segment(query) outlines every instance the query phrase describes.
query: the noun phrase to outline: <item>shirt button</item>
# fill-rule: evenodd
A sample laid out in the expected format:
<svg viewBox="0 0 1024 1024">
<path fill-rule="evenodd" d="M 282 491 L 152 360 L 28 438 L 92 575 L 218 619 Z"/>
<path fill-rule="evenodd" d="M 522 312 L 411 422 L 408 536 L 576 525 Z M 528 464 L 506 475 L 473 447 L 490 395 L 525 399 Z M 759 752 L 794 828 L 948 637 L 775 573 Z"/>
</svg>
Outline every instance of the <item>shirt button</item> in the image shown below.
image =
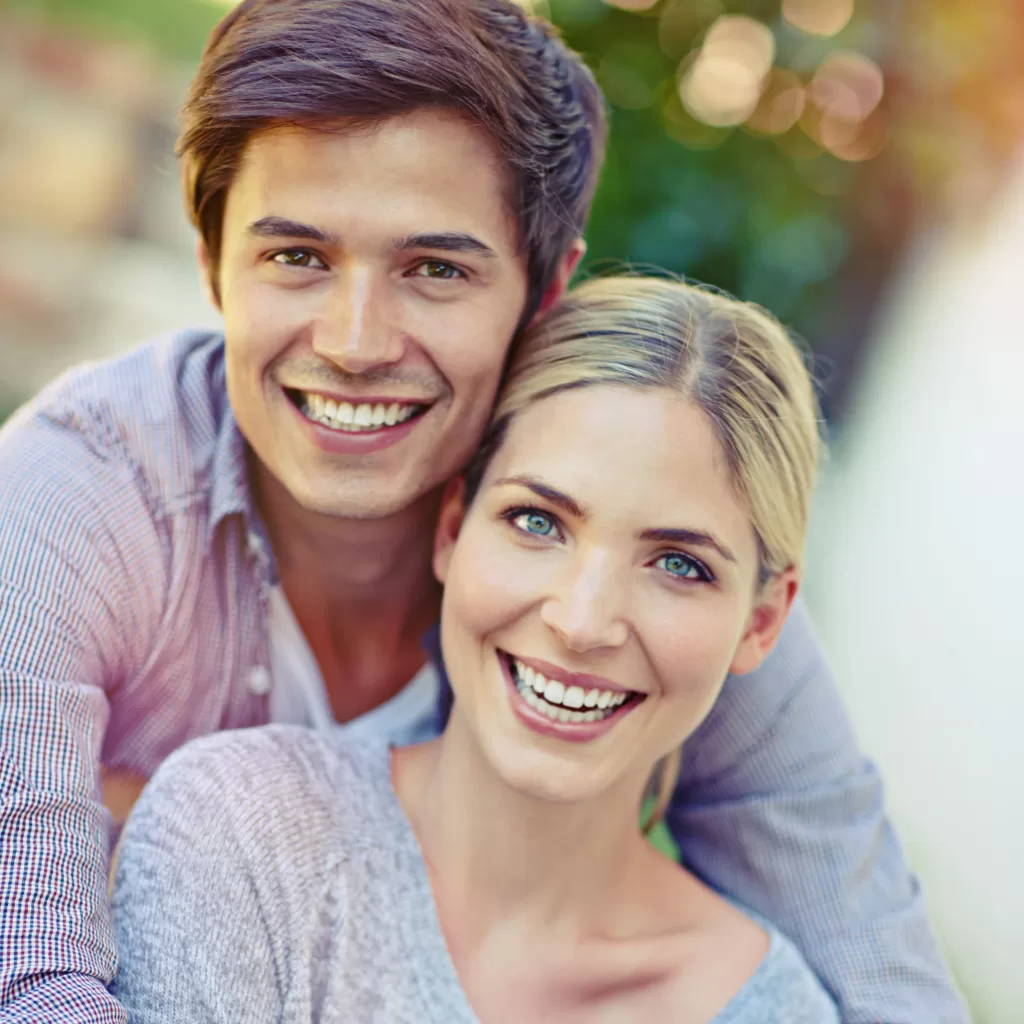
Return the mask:
<svg viewBox="0 0 1024 1024">
<path fill-rule="evenodd" d="M 249 670 L 248 677 L 248 688 L 251 694 L 255 696 L 265 696 L 270 692 L 271 686 L 271 678 L 270 673 L 266 667 L 262 666 L 255 666 Z"/>
</svg>

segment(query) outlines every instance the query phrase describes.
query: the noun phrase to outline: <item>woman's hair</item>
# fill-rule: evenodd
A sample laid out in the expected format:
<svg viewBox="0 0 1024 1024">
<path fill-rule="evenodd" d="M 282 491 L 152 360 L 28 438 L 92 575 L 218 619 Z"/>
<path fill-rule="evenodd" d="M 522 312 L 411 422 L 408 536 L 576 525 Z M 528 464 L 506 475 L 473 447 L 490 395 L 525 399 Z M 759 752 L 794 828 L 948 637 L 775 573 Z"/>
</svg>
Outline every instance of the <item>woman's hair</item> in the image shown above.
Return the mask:
<svg viewBox="0 0 1024 1024">
<path fill-rule="evenodd" d="M 514 418 L 534 403 L 561 392 L 594 385 L 671 389 L 703 408 L 722 446 L 735 490 L 748 509 L 759 550 L 759 586 L 790 566 L 800 568 L 814 478 L 823 447 L 819 431 L 820 416 L 813 383 L 802 354 L 775 318 L 759 307 L 698 286 L 671 279 L 642 277 L 607 277 L 589 281 L 573 291 L 561 305 L 525 332 L 513 351 L 491 423 L 465 475 L 464 503 L 471 503 Z M 647 831 L 660 819 L 674 788 L 679 762 L 678 752 L 656 765 L 649 796 L 654 801 L 644 826 Z"/>
<path fill-rule="evenodd" d="M 758 544 L 761 582 L 791 566 L 800 567 L 812 489 L 822 446 L 819 430 L 819 410 L 813 383 L 800 351 L 777 320 L 762 308 L 705 288 L 672 279 L 622 276 L 593 279 L 574 290 L 557 308 L 526 331 L 513 350 L 492 419 L 480 447 L 466 471 L 465 502 L 470 504 L 513 419 L 532 404 L 560 392 L 595 385 L 617 385 L 635 389 L 668 388 L 697 404 L 706 413 L 724 451 L 734 487 L 748 509 Z"/>
</svg>

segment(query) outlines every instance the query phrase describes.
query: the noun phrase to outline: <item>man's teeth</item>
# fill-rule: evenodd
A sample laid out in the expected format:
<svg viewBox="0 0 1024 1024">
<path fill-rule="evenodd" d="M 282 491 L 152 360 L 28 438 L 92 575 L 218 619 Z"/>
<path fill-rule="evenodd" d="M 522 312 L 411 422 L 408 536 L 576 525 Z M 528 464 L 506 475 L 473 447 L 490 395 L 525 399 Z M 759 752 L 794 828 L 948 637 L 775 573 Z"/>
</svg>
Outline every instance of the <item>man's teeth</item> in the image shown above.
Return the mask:
<svg viewBox="0 0 1024 1024">
<path fill-rule="evenodd" d="M 626 701 L 629 695 L 620 691 L 593 689 L 585 690 L 578 686 L 566 686 L 561 681 L 548 679 L 532 668 L 512 657 L 511 662 L 518 691 L 529 705 L 553 720 L 572 723 L 593 722 L 607 717 Z"/>
<path fill-rule="evenodd" d="M 359 432 L 379 429 L 383 426 L 393 426 L 403 422 L 415 414 L 419 407 L 415 404 L 392 403 L 388 405 L 381 404 L 338 402 L 315 393 L 304 393 L 303 411 L 307 418 L 332 428 L 350 432 Z"/>
</svg>

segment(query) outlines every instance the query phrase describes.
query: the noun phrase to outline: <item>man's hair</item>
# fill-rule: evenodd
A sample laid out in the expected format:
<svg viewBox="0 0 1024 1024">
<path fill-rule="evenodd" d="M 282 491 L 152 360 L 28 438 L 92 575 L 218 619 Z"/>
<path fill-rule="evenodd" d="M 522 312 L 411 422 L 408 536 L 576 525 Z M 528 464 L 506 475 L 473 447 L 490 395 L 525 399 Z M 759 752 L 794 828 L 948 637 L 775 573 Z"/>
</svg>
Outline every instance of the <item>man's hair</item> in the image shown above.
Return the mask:
<svg viewBox="0 0 1024 1024">
<path fill-rule="evenodd" d="M 250 139 L 258 132 L 283 125 L 325 129 L 372 125 L 423 107 L 455 110 L 488 133 L 508 173 L 509 204 L 517 222 L 520 248 L 526 260 L 529 287 L 526 314 L 532 313 L 552 278 L 562 254 L 583 231 L 603 157 L 606 129 L 601 95 L 588 69 L 546 22 L 528 15 L 511 0 L 243 0 L 212 32 L 184 106 L 178 149 L 188 210 L 210 253 L 215 289 L 226 197 Z"/>
</svg>

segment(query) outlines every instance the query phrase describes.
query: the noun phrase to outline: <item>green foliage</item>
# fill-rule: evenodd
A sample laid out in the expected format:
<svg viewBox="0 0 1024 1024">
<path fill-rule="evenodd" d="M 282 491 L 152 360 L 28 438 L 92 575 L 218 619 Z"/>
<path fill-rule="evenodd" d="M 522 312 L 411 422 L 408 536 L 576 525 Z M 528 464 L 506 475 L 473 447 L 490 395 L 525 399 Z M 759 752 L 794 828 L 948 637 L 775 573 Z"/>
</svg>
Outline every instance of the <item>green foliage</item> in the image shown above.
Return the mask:
<svg viewBox="0 0 1024 1024">
<path fill-rule="evenodd" d="M 46 20 L 64 23 L 71 28 L 100 38 L 133 40 L 144 39 L 151 43 L 160 54 L 173 59 L 197 61 L 208 34 L 229 7 L 209 0 L 0 0 L 6 6 Z"/>
<path fill-rule="evenodd" d="M 609 100 L 612 128 L 608 158 L 588 232 L 589 251 L 583 272 L 658 268 L 707 282 L 766 306 L 815 345 L 828 325 L 828 287 L 848 252 L 847 232 L 839 212 L 843 194 L 853 185 L 856 169 L 819 150 L 797 127 L 779 139 L 757 136 L 744 129 L 719 129 L 702 125 L 685 112 L 677 94 L 678 67 L 722 12 L 758 18 L 774 30 L 780 65 L 815 64 L 835 42 L 810 40 L 780 23 L 779 0 L 662 0 L 647 12 L 631 13 L 610 6 L 602 0 L 551 0 L 533 5 L 547 13 L 594 70 Z M 145 37 L 168 56 L 195 61 L 207 34 L 229 6 L 202 0 L 6 0 L 108 37 Z"/>
</svg>

